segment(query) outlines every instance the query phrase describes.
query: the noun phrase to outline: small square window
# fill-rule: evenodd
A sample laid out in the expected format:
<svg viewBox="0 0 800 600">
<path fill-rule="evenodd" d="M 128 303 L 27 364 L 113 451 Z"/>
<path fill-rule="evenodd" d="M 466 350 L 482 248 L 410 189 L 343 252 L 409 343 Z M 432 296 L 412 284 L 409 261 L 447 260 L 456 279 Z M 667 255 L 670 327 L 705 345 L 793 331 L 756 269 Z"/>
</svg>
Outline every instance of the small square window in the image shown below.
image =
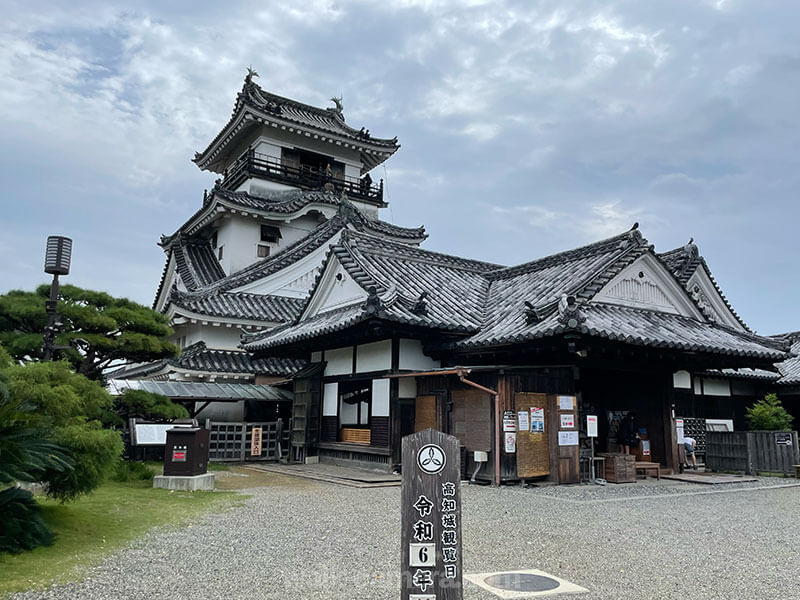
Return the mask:
<svg viewBox="0 0 800 600">
<path fill-rule="evenodd" d="M 223 246 L 220 246 L 218 249 L 218 260 L 222 260 L 223 258 Z"/>
<path fill-rule="evenodd" d="M 270 247 L 268 246 L 262 245 L 258 245 L 257 248 L 257 254 L 258 258 L 262 258 L 267 257 L 270 255 Z"/>
<path fill-rule="evenodd" d="M 262 224 L 260 228 L 260 241 L 264 242 L 277 243 L 282 238 L 281 233 L 279 228 L 271 225 L 264 225 Z"/>
</svg>

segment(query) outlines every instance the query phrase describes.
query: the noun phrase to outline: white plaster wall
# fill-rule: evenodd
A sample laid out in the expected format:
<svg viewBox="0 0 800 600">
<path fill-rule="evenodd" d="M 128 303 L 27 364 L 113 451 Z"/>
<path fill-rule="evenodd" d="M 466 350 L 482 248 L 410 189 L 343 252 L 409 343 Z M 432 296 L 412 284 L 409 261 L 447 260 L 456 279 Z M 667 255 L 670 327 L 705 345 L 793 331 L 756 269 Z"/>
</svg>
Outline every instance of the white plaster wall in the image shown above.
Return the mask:
<svg viewBox="0 0 800 600">
<path fill-rule="evenodd" d="M 260 140 L 279 146 L 290 148 L 299 148 L 334 158 L 336 160 L 341 162 L 360 165 L 360 152 L 351 148 L 345 148 L 334 143 L 319 140 L 312 137 L 265 125 L 259 136 Z"/>
<path fill-rule="evenodd" d="M 284 191 L 293 189 L 297 189 L 293 186 L 277 182 L 260 179 L 255 177 L 252 177 L 245 180 L 237 187 L 235 191 L 243 191 L 255 196 L 265 196 L 274 191 Z"/>
<path fill-rule="evenodd" d="M 210 325 L 206 326 L 202 326 L 202 330 L 201 337 L 208 347 L 214 348 L 239 349 L 238 346 L 241 340 L 240 336 L 240 332 L 237 328 L 221 326 L 216 327 Z"/>
<path fill-rule="evenodd" d="M 372 416 L 385 417 L 390 415 L 389 408 L 390 379 L 372 379 Z"/>
<path fill-rule="evenodd" d="M 441 364 L 440 361 L 436 361 L 423 354 L 421 342 L 419 340 L 407 339 L 400 339 L 399 344 L 399 369 L 404 370 L 424 370 L 440 368 Z"/>
<path fill-rule="evenodd" d="M 398 397 L 403 398 L 416 398 L 417 394 L 417 387 L 416 378 L 410 377 L 404 377 L 398 379 L 399 384 L 399 388 Z"/>
<path fill-rule="evenodd" d="M 673 374 L 673 384 L 674 388 L 687 389 L 691 389 L 691 376 L 689 372 L 685 371 L 678 371 Z"/>
<path fill-rule="evenodd" d="M 328 383 L 324 384 L 323 393 L 323 405 L 322 416 L 337 416 L 338 400 L 338 383 Z"/>
<path fill-rule="evenodd" d="M 303 316 L 303 319 L 353 304 L 366 298 L 368 293 L 352 279 L 342 265 L 337 261 L 330 261 L 317 289 Z"/>
<path fill-rule="evenodd" d="M 293 220 L 289 223 L 285 223 L 280 225 L 282 237 L 279 241 L 278 247 L 273 253 L 307 236 L 309 232 L 316 228 L 323 220 L 313 215 L 304 215 Z"/>
<path fill-rule="evenodd" d="M 357 346 L 357 351 L 356 372 L 361 373 L 374 371 L 391 369 L 391 339 Z"/>
<path fill-rule="evenodd" d="M 325 359 L 327 362 L 324 373 L 325 376 L 342 375 L 352 373 L 352 347 L 334 349 L 325 351 Z"/>
<path fill-rule="evenodd" d="M 235 215 L 220 221 L 217 231 L 217 241 L 218 247 L 213 251 L 219 256 L 219 246 L 223 246 L 223 259 L 219 262 L 227 275 L 238 271 L 257 261 L 256 246 L 260 237 L 260 224 L 252 218 Z"/>
<path fill-rule="evenodd" d="M 703 387 L 704 395 L 713 396 L 731 396 L 729 380 L 723 379 L 703 378 Z"/>
<path fill-rule="evenodd" d="M 698 377 L 694 378 L 694 390 L 693 390 L 695 395 L 702 395 L 702 379 L 703 378 Z"/>
</svg>

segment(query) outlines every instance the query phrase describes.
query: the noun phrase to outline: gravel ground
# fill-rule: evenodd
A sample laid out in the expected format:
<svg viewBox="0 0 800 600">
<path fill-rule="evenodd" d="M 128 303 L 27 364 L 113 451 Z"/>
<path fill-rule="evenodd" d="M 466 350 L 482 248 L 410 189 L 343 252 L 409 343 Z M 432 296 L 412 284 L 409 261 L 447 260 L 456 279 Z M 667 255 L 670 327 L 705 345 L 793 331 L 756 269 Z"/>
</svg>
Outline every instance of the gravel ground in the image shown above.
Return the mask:
<svg viewBox="0 0 800 600">
<path fill-rule="evenodd" d="M 517 569 L 540 569 L 589 589 L 584 599 L 767 599 L 800 597 L 800 537 L 797 532 L 800 489 L 788 480 L 765 478 L 753 483 L 714 486 L 650 480 L 626 485 L 492 488 L 464 485 L 463 492 L 464 571 L 470 573 Z M 399 598 L 399 488 L 356 489 L 292 478 L 291 484 L 250 489 L 244 506 L 222 514 L 206 516 L 187 529 L 154 531 L 91 570 L 84 582 L 14 596 L 15 600 L 63 598 L 102 599 L 212 599 L 223 598 L 382 599 Z M 489 600 L 497 597 L 465 581 L 466 600 Z"/>
</svg>

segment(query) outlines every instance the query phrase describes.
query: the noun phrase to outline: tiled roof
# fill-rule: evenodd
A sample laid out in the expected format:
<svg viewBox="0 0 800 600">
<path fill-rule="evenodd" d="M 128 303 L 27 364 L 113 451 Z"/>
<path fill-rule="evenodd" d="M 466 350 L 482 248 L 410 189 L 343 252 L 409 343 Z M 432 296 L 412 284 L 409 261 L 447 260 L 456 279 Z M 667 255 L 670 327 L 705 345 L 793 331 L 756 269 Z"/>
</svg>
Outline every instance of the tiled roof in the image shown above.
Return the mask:
<svg viewBox="0 0 800 600">
<path fill-rule="evenodd" d="M 169 250 L 166 263 L 156 296 L 156 302 L 165 286 L 167 267 L 171 254 L 175 255 L 180 273 L 186 272 L 193 286 L 187 285 L 189 290 L 198 294 L 214 294 L 253 282 L 273 274 L 293 264 L 330 241 L 338 232 L 350 227 L 360 231 L 366 231 L 409 243 L 419 243 L 427 237 L 424 227 L 414 228 L 405 228 L 378 220 L 368 218 L 351 203 L 328 192 L 303 192 L 296 195 L 290 193 L 291 199 L 287 202 L 307 202 L 310 196 L 319 195 L 338 206 L 337 214 L 322 223 L 304 237 L 272 255 L 228 276 L 224 275 L 207 241 L 201 242 L 178 233 L 162 239 L 162 245 Z M 195 254 L 182 252 L 182 247 L 189 246 L 207 249 L 208 254 L 197 259 Z M 202 285 L 195 285 L 198 279 L 208 282 Z M 195 277 L 193 273 L 202 273 L 201 277 Z"/>
<path fill-rule="evenodd" d="M 791 351 L 794 356 L 776 365 L 781 376 L 777 383 L 780 385 L 800 385 L 800 331 L 774 336 L 774 338 L 778 340 L 791 343 Z"/>
<path fill-rule="evenodd" d="M 742 369 L 710 369 L 703 372 L 704 375 L 715 377 L 724 377 L 730 379 L 738 379 L 764 381 L 775 382 L 781 377 L 779 373 L 762 369 L 740 368 Z"/>
<path fill-rule="evenodd" d="M 657 255 L 689 293 L 693 295 L 694 291 L 688 288 L 688 281 L 697 270 L 702 267 L 713 284 L 720 297 L 733 316 L 746 330 L 750 331 L 748 326 L 733 308 L 720 288 L 703 256 L 699 252 L 697 245 L 691 239 L 687 245 Z"/>
<path fill-rule="evenodd" d="M 242 351 L 207 348 L 204 342 L 199 342 L 183 349 L 179 357 L 172 359 L 167 359 L 112 372 L 109 377 L 119 379 L 133 379 L 143 377 L 171 367 L 192 371 L 216 373 L 234 373 L 276 376 L 290 376 L 305 365 L 305 361 L 299 360 L 279 358 L 253 358 L 246 352 Z"/>
<path fill-rule="evenodd" d="M 222 292 L 215 294 L 205 294 L 185 293 L 173 289 L 169 300 L 173 305 L 197 314 L 233 319 L 242 319 L 276 323 L 283 323 L 291 321 L 298 317 L 305 300 L 280 296 L 243 293 Z"/>
<path fill-rule="evenodd" d="M 274 330 L 243 337 L 243 346 L 250 350 L 283 347 L 291 343 L 342 330 L 370 318 L 376 318 L 462 334 L 463 339 L 448 344 L 451 350 L 497 347 L 560 334 L 570 330 L 580 331 L 589 335 L 636 345 L 773 360 L 784 358 L 784 344 L 749 333 L 668 313 L 591 303 L 591 298 L 616 275 L 642 255 L 652 252 L 652 248 L 635 229 L 609 239 L 518 266 L 506 268 L 386 242 L 364 233 L 347 232 L 333 249 L 333 254 L 363 289 L 374 288 L 373 299 Z"/>
<path fill-rule="evenodd" d="M 305 361 L 291 359 L 275 358 L 266 359 L 258 358 L 252 358 L 248 353 L 240 351 L 211 349 L 207 348 L 203 342 L 199 342 L 184 349 L 177 361 L 177 366 L 191 370 L 230 373 L 252 373 L 262 375 L 284 376 L 292 374 L 304 366 Z"/>
<path fill-rule="evenodd" d="M 361 223 L 375 231 L 399 239 L 406 239 L 418 243 L 427 238 L 424 227 L 407 228 L 364 216 L 358 208 L 335 192 L 322 190 L 265 190 L 257 196 L 246 192 L 233 192 L 217 184 L 210 194 L 205 197 L 203 205 L 172 235 L 163 235 L 159 244 L 166 249 L 181 235 L 189 239 L 217 215 L 220 207 L 244 209 L 260 213 L 267 219 L 272 217 L 282 219 L 288 215 L 300 212 L 306 207 L 313 204 L 319 204 L 342 208 L 343 205 L 354 223 Z"/>
<path fill-rule="evenodd" d="M 337 214 L 320 225 L 306 236 L 274 254 L 210 285 L 204 291 L 209 292 L 227 290 L 242 286 L 275 273 L 293 264 L 328 242 L 339 232 L 351 226 L 359 230 L 377 232 L 376 225 L 381 222 L 366 218 L 354 207 L 349 203 L 342 203 Z M 385 223 L 388 228 L 381 226 L 381 234 L 386 230 L 396 232 L 401 236 L 405 238 L 404 228 L 399 228 Z"/>
<path fill-rule="evenodd" d="M 177 269 L 181 276 L 182 280 L 188 289 L 193 289 L 211 284 L 225 276 L 223 271 L 208 241 L 196 240 L 192 239 L 180 244 L 174 244 L 174 249 Z"/>
<path fill-rule="evenodd" d="M 321 141 L 347 145 L 361 150 L 362 158 L 367 170 L 372 168 L 393 154 L 400 147 L 396 137 L 391 139 L 376 138 L 359 129 L 355 129 L 347 125 L 342 114 L 333 109 L 315 107 L 264 91 L 248 77 L 239 93 L 230 119 L 205 150 L 196 154 L 194 160 L 200 167 L 219 171 L 221 164 L 220 157 L 227 142 L 244 130 L 262 123 L 273 123 L 283 129 L 297 128 L 304 131 L 312 130 Z"/>
<path fill-rule="evenodd" d="M 526 336 L 533 327 L 527 323 L 525 302 L 531 303 L 540 320 L 555 311 L 562 294 L 567 294 L 586 299 L 590 298 L 623 269 L 648 250 L 647 242 L 635 230 L 602 241 L 511 268 L 499 270 L 488 275 L 491 283 L 486 301 L 487 309 L 481 331 L 462 343 L 466 346 L 495 345 Z"/>
</svg>

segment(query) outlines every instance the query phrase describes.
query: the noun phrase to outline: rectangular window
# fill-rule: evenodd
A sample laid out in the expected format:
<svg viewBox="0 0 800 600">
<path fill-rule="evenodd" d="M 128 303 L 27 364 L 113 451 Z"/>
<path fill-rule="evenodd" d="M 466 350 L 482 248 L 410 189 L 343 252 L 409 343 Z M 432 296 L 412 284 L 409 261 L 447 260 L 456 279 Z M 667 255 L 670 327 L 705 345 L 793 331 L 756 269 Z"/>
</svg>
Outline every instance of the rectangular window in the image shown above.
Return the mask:
<svg viewBox="0 0 800 600">
<path fill-rule="evenodd" d="M 339 425 L 340 429 L 368 428 L 370 424 L 370 417 L 372 397 L 372 380 L 340 382 L 338 386 L 339 403 L 338 407 Z"/>
<path fill-rule="evenodd" d="M 222 260 L 223 258 L 223 246 L 220 246 L 218 249 L 218 260 Z"/>
<path fill-rule="evenodd" d="M 257 248 L 257 257 L 260 258 L 264 258 L 269 256 L 270 254 L 270 247 L 268 246 L 262 245 L 258 245 Z"/>
<path fill-rule="evenodd" d="M 279 228 L 275 226 L 262 224 L 260 228 L 260 240 L 263 242 L 278 243 L 282 236 Z"/>
<path fill-rule="evenodd" d="M 211 239 L 211 245 L 213 249 L 216 249 L 218 245 L 218 236 L 216 231 L 212 234 Z"/>
</svg>

